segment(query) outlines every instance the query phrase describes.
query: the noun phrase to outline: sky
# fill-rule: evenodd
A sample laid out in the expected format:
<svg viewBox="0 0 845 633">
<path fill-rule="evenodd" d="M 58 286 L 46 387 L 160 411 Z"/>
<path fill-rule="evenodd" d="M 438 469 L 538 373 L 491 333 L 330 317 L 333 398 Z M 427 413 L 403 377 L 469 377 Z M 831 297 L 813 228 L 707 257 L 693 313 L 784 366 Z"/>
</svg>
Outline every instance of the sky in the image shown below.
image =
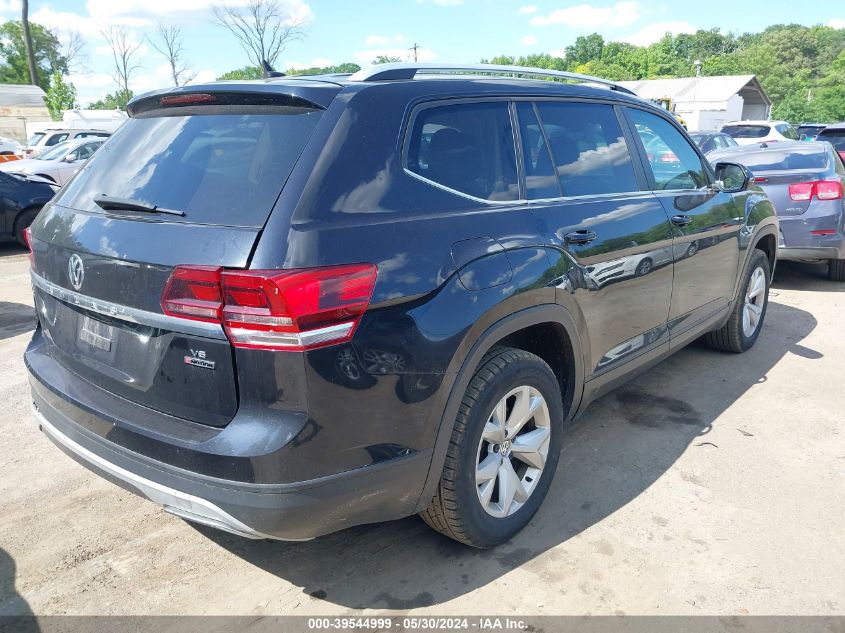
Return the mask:
<svg viewBox="0 0 845 633">
<path fill-rule="evenodd" d="M 625 41 L 644 46 L 660 39 L 666 32 L 679 33 L 718 27 L 724 32 L 755 32 L 777 23 L 823 24 L 845 29 L 845 3 L 840 0 L 817 0 L 796 10 L 795 3 L 777 0 L 709 0 L 701 2 L 618 0 L 570 1 L 558 0 L 277 0 L 290 16 L 307 23 L 305 37 L 288 45 L 276 65 L 278 69 L 334 65 L 348 60 L 365 66 L 379 54 L 409 58 L 411 45 L 418 44 L 418 61 L 473 62 L 500 54 L 517 55 L 544 52 L 560 55 L 579 36 L 599 31 L 607 40 Z M 183 29 L 185 56 L 196 75 L 195 82 L 211 80 L 226 71 L 248 65 L 248 58 L 233 36 L 213 23 L 211 7 L 223 3 L 237 6 L 246 0 L 30 0 L 30 19 L 51 28 L 63 38 L 70 31 L 78 31 L 86 38 L 85 59 L 73 68 L 70 79 L 76 87 L 82 107 L 116 89 L 112 73 L 110 52 L 100 31 L 110 24 L 125 25 L 140 44 L 137 61 L 141 66 L 130 83 L 136 94 L 170 85 L 166 62 L 145 39 L 160 23 L 179 26 Z M 20 0 L 0 0 L 0 19 L 15 19 L 20 17 Z"/>
</svg>

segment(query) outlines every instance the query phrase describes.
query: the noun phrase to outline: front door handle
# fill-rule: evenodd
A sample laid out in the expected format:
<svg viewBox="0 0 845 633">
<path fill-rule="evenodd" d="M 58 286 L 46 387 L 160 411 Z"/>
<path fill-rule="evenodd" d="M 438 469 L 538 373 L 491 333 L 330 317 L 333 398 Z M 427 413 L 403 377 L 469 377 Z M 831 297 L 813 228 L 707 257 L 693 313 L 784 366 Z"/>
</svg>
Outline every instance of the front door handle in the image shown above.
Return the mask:
<svg viewBox="0 0 845 633">
<path fill-rule="evenodd" d="M 680 214 L 672 216 L 671 221 L 674 225 L 679 226 L 686 226 L 692 222 L 692 218 L 687 215 L 682 215 Z"/>
<path fill-rule="evenodd" d="M 591 230 L 578 230 L 576 231 L 570 232 L 565 235 L 565 242 L 572 244 L 588 244 L 597 238 L 597 234 Z"/>
</svg>

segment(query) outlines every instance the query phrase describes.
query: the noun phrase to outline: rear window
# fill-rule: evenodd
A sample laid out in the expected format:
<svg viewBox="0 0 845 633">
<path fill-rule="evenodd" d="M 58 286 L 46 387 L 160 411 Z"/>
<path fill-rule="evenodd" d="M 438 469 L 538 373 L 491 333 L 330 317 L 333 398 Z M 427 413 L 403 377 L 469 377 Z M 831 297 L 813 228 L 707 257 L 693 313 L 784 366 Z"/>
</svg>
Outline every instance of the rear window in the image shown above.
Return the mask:
<svg viewBox="0 0 845 633">
<path fill-rule="evenodd" d="M 31 135 L 31 136 L 27 141 L 27 145 L 32 146 L 37 144 L 46 134 L 42 132 L 38 132 Z"/>
<path fill-rule="evenodd" d="M 723 127 L 721 131 L 726 134 L 734 138 L 762 138 L 766 136 L 770 133 L 771 127 L 764 125 L 732 125 Z"/>
<path fill-rule="evenodd" d="M 840 130 L 831 130 L 823 132 L 817 137 L 817 140 L 830 142 L 838 151 L 845 151 L 845 129 Z"/>
<path fill-rule="evenodd" d="M 753 172 L 808 170 L 821 170 L 827 168 L 828 156 L 827 151 L 798 152 L 793 150 L 787 152 L 774 149 L 760 152 L 744 153 L 737 159 Z"/>
<path fill-rule="evenodd" d="M 129 119 L 89 161 L 79 175 L 63 191 L 55 202 L 79 210 L 102 212 L 92 199 L 101 195 L 135 200 L 186 213 L 181 221 L 208 224 L 258 227 L 263 225 L 298 157 L 321 115 L 321 110 L 292 107 L 278 107 L 271 112 L 249 113 L 247 109 L 237 113 L 194 114 L 202 109 L 192 109 L 191 115 L 155 116 Z"/>
</svg>

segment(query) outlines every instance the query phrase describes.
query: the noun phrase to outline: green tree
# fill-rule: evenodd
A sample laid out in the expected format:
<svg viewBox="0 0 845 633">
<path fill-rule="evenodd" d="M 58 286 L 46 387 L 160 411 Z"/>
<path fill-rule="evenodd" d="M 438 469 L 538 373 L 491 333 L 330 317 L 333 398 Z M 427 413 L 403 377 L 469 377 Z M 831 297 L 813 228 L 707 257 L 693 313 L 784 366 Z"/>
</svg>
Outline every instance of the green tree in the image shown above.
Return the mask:
<svg viewBox="0 0 845 633">
<path fill-rule="evenodd" d="M 313 67 L 302 69 L 290 69 L 285 71 L 286 75 L 294 76 L 305 75 L 336 74 L 352 74 L 362 69 L 359 65 L 354 63 L 343 63 L 338 65 L 325 67 Z"/>
<path fill-rule="evenodd" d="M 104 98 L 94 102 L 88 106 L 89 109 L 110 110 L 116 109 L 125 110 L 127 104 L 134 96 L 133 90 L 119 90 L 107 95 Z"/>
<path fill-rule="evenodd" d="M 66 82 L 60 73 L 57 72 L 53 74 L 51 83 L 45 97 L 45 102 L 48 110 L 53 120 L 58 121 L 62 119 L 63 111 L 79 107 L 76 100 L 77 94 L 75 86 L 71 82 Z"/>
<path fill-rule="evenodd" d="M 263 76 L 262 70 L 257 67 L 248 65 L 241 68 L 229 71 L 217 77 L 217 80 L 246 80 L 261 79 Z"/>
<path fill-rule="evenodd" d="M 0 83 L 30 84 L 30 80 L 22 21 L 8 21 L 0 26 Z M 62 52 L 62 46 L 57 37 L 50 30 L 36 23 L 29 23 L 33 48 L 33 54 L 38 71 L 39 86 L 46 92 L 49 88 L 51 78 L 56 71 L 64 76 L 68 73 L 67 61 Z"/>
</svg>

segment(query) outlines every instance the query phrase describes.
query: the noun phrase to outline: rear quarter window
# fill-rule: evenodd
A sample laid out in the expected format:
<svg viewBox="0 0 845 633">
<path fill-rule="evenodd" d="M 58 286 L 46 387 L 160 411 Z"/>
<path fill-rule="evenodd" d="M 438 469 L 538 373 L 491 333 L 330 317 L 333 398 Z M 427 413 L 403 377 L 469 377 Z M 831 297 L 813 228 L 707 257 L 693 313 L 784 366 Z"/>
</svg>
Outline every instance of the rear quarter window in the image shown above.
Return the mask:
<svg viewBox="0 0 845 633">
<path fill-rule="evenodd" d="M 322 110 L 294 107 L 278 107 L 271 112 L 252 113 L 247 107 L 235 113 L 230 108 L 223 114 L 211 107 L 209 113 L 175 114 L 129 119 L 89 161 L 79 175 L 62 192 L 55 202 L 78 210 L 102 212 L 92 199 L 102 194 L 139 201 L 186 213 L 179 221 L 221 225 L 259 227 L 263 225 L 306 142 L 322 114 Z"/>
<path fill-rule="evenodd" d="M 409 171 L 431 182 L 463 194 L 488 201 L 506 201 L 517 200 L 519 196 L 514 138 L 508 103 L 500 102 L 467 103 L 426 107 L 418 111 L 413 121 L 409 139 L 406 166 Z"/>
</svg>

